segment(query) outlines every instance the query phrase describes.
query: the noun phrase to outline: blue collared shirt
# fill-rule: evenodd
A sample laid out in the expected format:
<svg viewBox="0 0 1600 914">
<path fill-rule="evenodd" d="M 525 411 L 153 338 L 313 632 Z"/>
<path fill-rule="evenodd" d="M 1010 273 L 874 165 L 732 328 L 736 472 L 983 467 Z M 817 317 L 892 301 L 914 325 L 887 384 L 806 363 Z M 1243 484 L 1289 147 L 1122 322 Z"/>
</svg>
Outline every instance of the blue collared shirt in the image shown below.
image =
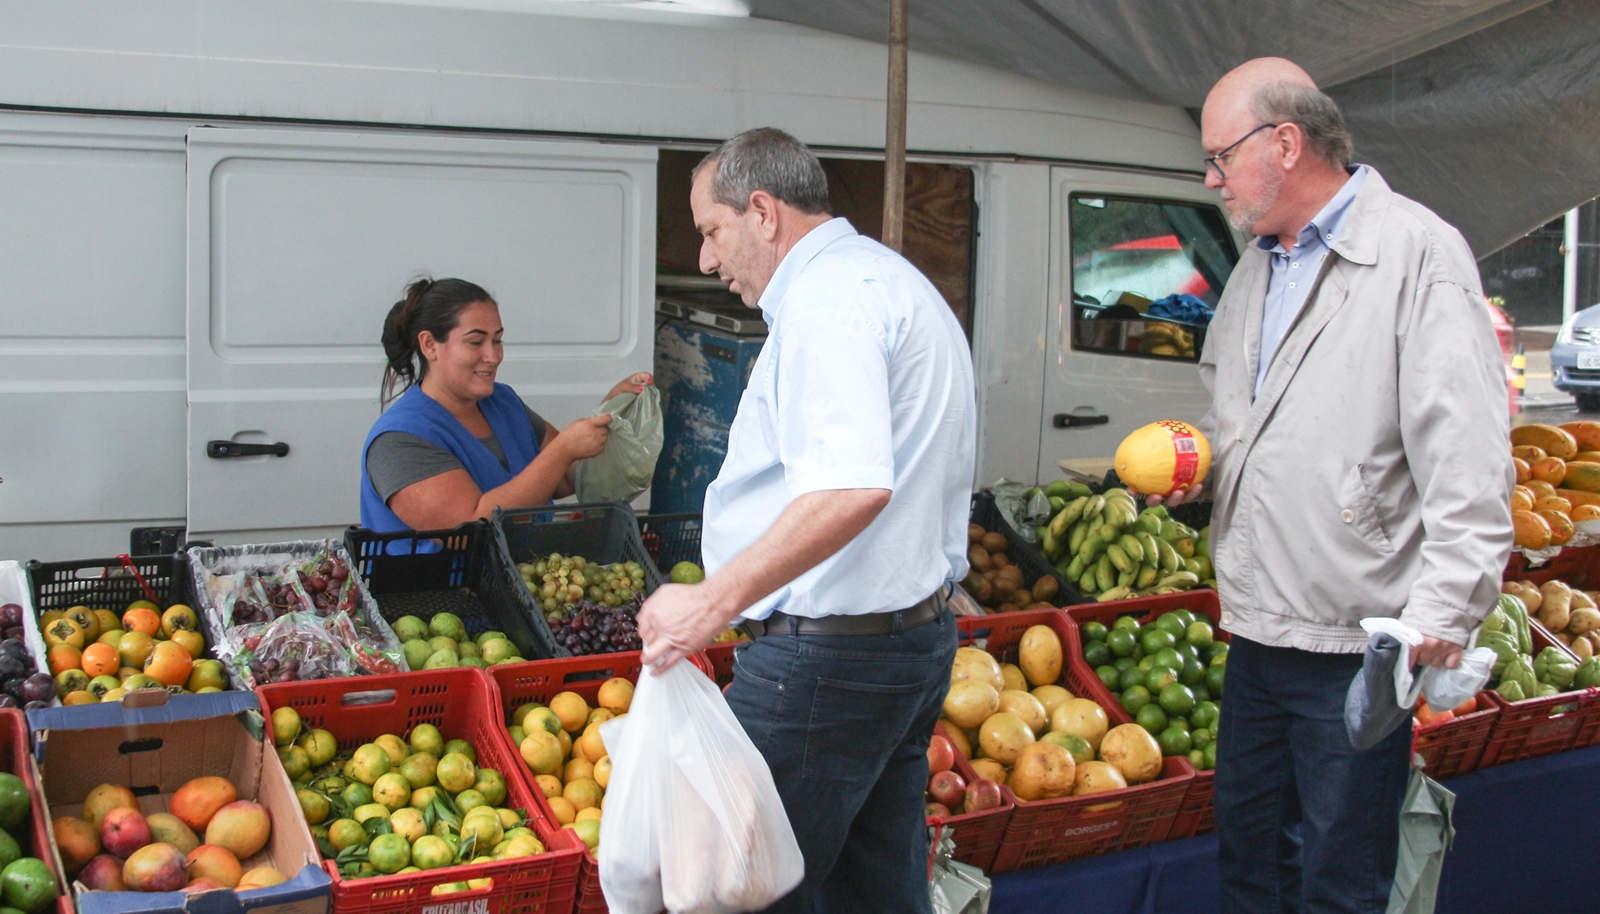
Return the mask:
<svg viewBox="0 0 1600 914">
<path fill-rule="evenodd" d="M 810 492 L 856 488 L 891 489 L 891 502 L 868 528 L 831 557 L 748 609 L 743 616 L 760 620 L 776 610 L 799 616 L 848 615 L 906 609 L 967 572 L 967 525 L 975 466 L 976 417 L 974 376 L 966 337 L 934 285 L 900 255 L 855 231 L 845 219 L 836 218 L 810 231 L 785 256 L 759 300 L 771 332 L 753 368 L 730 432 L 727 456 L 705 499 L 702 548 L 707 574 L 713 574 L 766 533 L 792 501 Z"/>
<path fill-rule="evenodd" d="M 1292 250 L 1286 251 L 1275 235 L 1256 238 L 1256 246 L 1271 255 L 1269 280 L 1263 307 L 1256 376 L 1253 396 L 1259 395 L 1272 360 L 1283 338 L 1306 302 L 1329 251 L 1328 243 L 1342 236 L 1347 214 L 1370 169 L 1363 165 L 1357 168 L 1337 193 L 1299 233 Z"/>
</svg>

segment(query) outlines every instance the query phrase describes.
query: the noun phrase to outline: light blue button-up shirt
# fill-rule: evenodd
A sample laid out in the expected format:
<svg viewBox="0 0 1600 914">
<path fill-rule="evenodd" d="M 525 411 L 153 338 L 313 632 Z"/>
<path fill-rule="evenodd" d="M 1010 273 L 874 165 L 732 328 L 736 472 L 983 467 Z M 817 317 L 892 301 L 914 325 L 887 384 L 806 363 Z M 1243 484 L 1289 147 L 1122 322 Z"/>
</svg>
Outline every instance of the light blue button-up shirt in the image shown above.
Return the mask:
<svg viewBox="0 0 1600 914">
<path fill-rule="evenodd" d="M 1270 254 L 1270 274 L 1263 307 L 1256 376 L 1253 396 L 1258 396 L 1277 348 L 1307 300 L 1323 264 L 1330 251 L 1327 243 L 1342 236 L 1347 214 L 1368 173 L 1367 165 L 1358 167 L 1336 194 L 1299 233 L 1292 250 L 1286 251 L 1275 236 L 1257 237 L 1256 246 Z"/>
<path fill-rule="evenodd" d="M 707 574 L 713 574 L 766 533 L 792 501 L 809 492 L 855 488 L 891 489 L 891 502 L 869 527 L 838 552 L 746 611 L 743 616 L 760 620 L 776 610 L 799 616 L 850 615 L 906 609 L 967 572 L 967 525 L 975 465 L 976 419 L 974 376 L 967 341 L 955 317 L 932 284 L 904 258 L 836 218 L 810 231 L 787 253 L 759 301 L 771 330 L 738 407 L 723 467 L 706 492 L 702 548 Z"/>
</svg>

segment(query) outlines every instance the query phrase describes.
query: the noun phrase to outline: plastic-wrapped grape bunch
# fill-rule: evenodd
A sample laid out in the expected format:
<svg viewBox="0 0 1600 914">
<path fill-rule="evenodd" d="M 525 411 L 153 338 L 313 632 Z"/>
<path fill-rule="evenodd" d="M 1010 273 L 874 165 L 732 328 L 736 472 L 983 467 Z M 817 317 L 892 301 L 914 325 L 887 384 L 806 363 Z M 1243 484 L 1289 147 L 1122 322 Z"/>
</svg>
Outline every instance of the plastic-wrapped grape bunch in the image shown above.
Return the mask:
<svg viewBox="0 0 1600 914">
<path fill-rule="evenodd" d="M 562 616 L 550 618 L 549 622 L 556 642 L 576 656 L 642 649 L 642 643 L 637 628 L 636 616 L 643 599 L 642 592 L 636 594 L 625 603 L 614 606 L 584 600 L 573 606 Z"/>
<path fill-rule="evenodd" d="M 339 610 L 353 611 L 356 600 L 356 592 L 354 582 L 350 580 L 350 569 L 338 555 L 329 550 L 321 553 L 294 569 L 295 579 L 314 610 L 323 615 Z"/>
<path fill-rule="evenodd" d="M 241 625 L 267 623 L 291 612 L 301 611 L 305 608 L 293 585 L 274 574 L 260 574 L 249 573 L 242 575 L 242 582 L 230 595 L 224 608 L 225 616 L 231 625 Z"/>
<path fill-rule="evenodd" d="M 637 562 L 615 563 L 607 565 L 588 562 L 583 556 L 563 556 L 557 552 L 517 566 L 518 570 L 548 620 L 552 622 L 565 616 L 574 607 L 584 602 L 614 608 L 628 604 L 644 592 L 645 583 L 644 570 Z"/>
</svg>

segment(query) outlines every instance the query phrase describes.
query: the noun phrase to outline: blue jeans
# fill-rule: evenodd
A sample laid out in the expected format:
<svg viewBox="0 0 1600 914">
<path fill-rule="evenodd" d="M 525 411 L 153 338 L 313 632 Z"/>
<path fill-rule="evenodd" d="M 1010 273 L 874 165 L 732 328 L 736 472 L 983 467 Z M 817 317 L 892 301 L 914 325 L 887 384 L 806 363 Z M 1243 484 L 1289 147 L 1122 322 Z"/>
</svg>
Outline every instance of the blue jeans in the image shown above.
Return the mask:
<svg viewBox="0 0 1600 914">
<path fill-rule="evenodd" d="M 1352 749 L 1342 718 L 1348 686 L 1362 666 L 1363 654 L 1323 654 L 1263 645 L 1235 636 L 1228 656 L 1222 716 L 1219 728 L 1214 798 L 1223 914 L 1323 914 L 1327 912 L 1382 914 L 1387 906 L 1396 863 L 1399 813 L 1409 777 L 1411 725 L 1404 725 L 1378 745 L 1362 753 Z"/>
<path fill-rule="evenodd" d="M 936 619 L 900 633 L 860 636 L 771 634 L 737 647 L 733 682 L 725 697 L 770 768 L 806 863 L 802 884 L 769 910 L 776 912 L 930 912 L 924 792 L 929 775 L 925 756 L 948 686 L 957 640 L 954 621 L 947 609 Z"/>
</svg>

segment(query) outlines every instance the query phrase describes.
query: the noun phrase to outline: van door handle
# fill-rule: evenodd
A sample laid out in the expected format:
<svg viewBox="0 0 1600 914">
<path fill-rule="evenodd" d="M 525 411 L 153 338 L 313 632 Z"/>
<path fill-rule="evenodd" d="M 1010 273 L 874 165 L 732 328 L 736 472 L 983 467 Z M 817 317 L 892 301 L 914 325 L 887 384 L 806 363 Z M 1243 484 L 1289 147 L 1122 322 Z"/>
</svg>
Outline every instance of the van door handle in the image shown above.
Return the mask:
<svg viewBox="0 0 1600 914">
<path fill-rule="evenodd" d="M 209 458 L 218 459 L 255 456 L 269 456 L 284 457 L 289 453 L 290 447 L 287 443 L 259 444 L 241 443 L 228 440 L 212 440 L 207 443 L 206 453 Z"/>
<path fill-rule="evenodd" d="M 1054 428 L 1060 429 L 1109 424 L 1110 416 L 1098 414 L 1083 415 L 1075 414 L 1059 413 L 1054 415 L 1052 424 Z"/>
</svg>

